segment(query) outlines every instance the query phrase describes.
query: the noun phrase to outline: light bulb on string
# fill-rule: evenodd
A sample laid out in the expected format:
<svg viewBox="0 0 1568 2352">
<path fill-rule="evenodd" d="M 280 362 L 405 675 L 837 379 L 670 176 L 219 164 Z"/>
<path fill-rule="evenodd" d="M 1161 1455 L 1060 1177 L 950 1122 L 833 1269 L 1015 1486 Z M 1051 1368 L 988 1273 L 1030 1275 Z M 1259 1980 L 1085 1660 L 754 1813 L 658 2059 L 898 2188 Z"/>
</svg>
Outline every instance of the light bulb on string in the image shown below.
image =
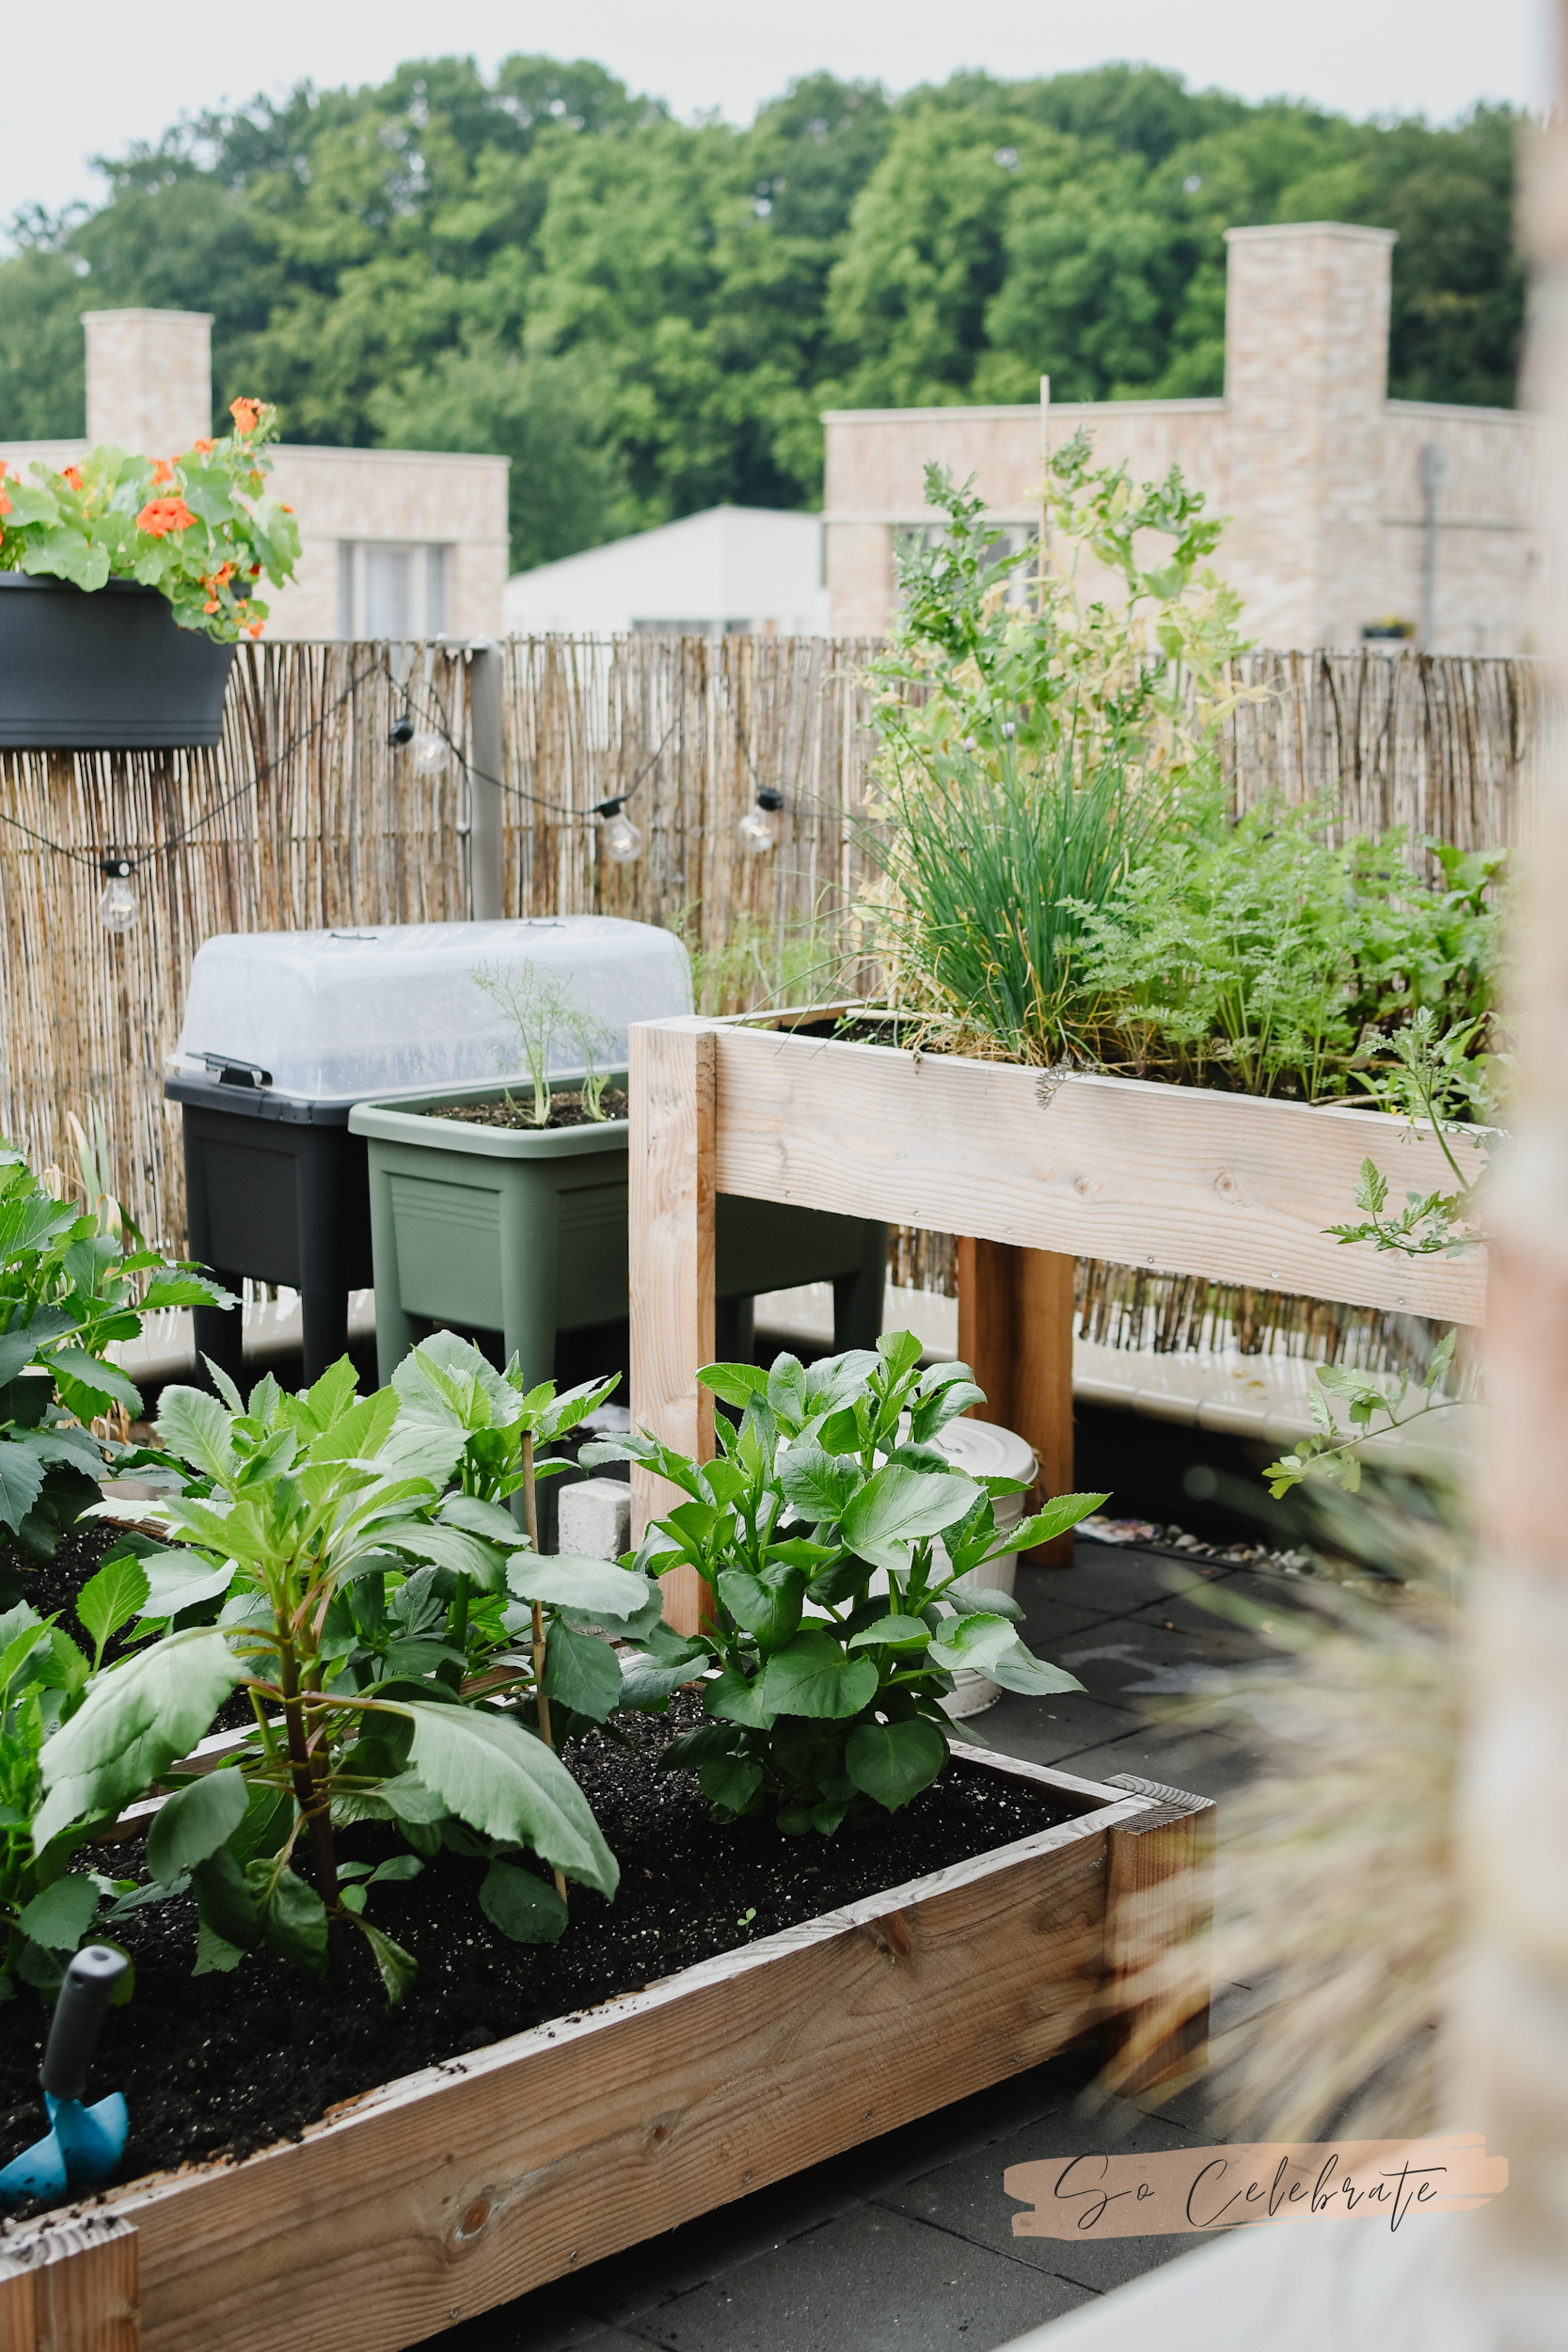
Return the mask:
<svg viewBox="0 0 1568 2352">
<path fill-rule="evenodd" d="M 752 855 L 763 855 L 774 847 L 777 836 L 776 814 L 784 805 L 783 794 L 771 787 L 762 787 L 757 790 L 755 804 L 741 817 L 736 827 L 737 837 L 743 851 Z"/>
<path fill-rule="evenodd" d="M 110 856 L 100 861 L 100 870 L 104 879 L 104 886 L 100 898 L 98 910 L 100 924 L 110 933 L 125 934 L 136 924 L 139 910 L 133 881 L 135 866 L 129 858 Z"/>
<path fill-rule="evenodd" d="M 605 855 L 613 863 L 626 864 L 634 860 L 642 849 L 643 835 L 641 829 L 626 814 L 619 800 L 601 803 L 593 813 L 600 819 L 600 840 Z"/>
<path fill-rule="evenodd" d="M 420 773 L 434 774 L 445 769 L 449 758 L 449 745 L 439 734 L 427 730 L 415 733 L 412 739 L 411 755 L 413 768 Z"/>
<path fill-rule="evenodd" d="M 395 749 L 404 748 L 414 739 L 416 731 L 412 718 L 406 710 L 393 723 L 388 731 L 388 742 Z"/>
</svg>

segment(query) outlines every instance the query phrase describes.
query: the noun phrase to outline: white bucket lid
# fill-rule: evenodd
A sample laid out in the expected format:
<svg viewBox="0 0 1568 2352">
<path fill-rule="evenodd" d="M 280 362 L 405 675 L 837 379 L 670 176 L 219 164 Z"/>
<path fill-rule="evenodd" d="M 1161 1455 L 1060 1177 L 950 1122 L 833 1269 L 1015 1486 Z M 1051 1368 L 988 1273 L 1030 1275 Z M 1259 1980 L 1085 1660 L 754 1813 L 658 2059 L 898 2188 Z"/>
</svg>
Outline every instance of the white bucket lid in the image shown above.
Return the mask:
<svg viewBox="0 0 1568 2352">
<path fill-rule="evenodd" d="M 1004 1476 L 1033 1483 L 1037 1471 L 1036 1454 L 1022 1437 L 996 1423 L 960 1417 L 947 1423 L 933 1441 L 962 1470 L 973 1477 Z M 997 1526 L 1010 1525 L 1021 1517 L 1027 1498 L 1022 1495 L 997 1497 L 994 1508 Z"/>
</svg>

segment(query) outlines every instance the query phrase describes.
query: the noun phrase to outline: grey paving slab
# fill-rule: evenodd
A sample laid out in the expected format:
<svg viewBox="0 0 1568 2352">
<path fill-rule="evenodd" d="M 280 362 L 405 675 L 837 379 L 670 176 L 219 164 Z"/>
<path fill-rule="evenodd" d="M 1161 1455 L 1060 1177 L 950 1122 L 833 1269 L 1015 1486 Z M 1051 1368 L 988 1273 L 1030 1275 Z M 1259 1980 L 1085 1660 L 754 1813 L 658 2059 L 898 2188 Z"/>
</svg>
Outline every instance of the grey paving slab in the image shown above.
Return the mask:
<svg viewBox="0 0 1568 2352">
<path fill-rule="evenodd" d="M 1135 1708 L 1110 1706 L 1087 1694 L 1067 1692 L 1039 1700 L 1006 1692 L 994 1706 L 971 1720 L 968 1727 L 999 1750 L 1037 1763 L 1061 1763 L 1081 1751 L 1141 1730 L 1144 1720 Z"/>
<path fill-rule="evenodd" d="M 1098 1610 L 1055 1599 L 1048 1589 L 1041 1591 L 1039 1578 L 1025 1581 L 1021 1572 L 1014 1596 L 1025 1612 L 1021 1629 L 1032 1645 L 1051 1655 L 1053 1646 L 1073 1639 L 1091 1629 L 1136 1613 L 1118 1608 Z"/>
<path fill-rule="evenodd" d="M 1093 2298 L 1077 2284 L 892 2210 L 863 2206 L 643 2317 L 630 2332 L 671 2352 L 985 2352 Z"/>
<path fill-rule="evenodd" d="M 1201 1569 L 1174 1557 L 1079 1539 L 1073 1566 L 1057 1569 L 1020 1565 L 1020 1598 L 1022 1602 L 1024 1580 L 1043 1580 L 1042 1596 L 1067 1604 L 1107 1613 L 1142 1607 L 1168 1593 L 1180 1592 L 1201 1578 Z"/>
<path fill-rule="evenodd" d="M 1218 1800 L 1245 1785 L 1257 1775 L 1257 1761 L 1245 1747 L 1210 1733 L 1172 1735 L 1157 1726 L 1142 1726 L 1120 1739 L 1058 1759 L 1064 1767 L 1089 1779 L 1104 1779 L 1116 1773 L 1129 1772 Z"/>
<path fill-rule="evenodd" d="M 1002 2176 L 1011 2165 L 1037 2162 L 1066 2165 L 1076 2158 L 1073 2181 L 1092 2188 L 1099 2159 L 1105 2156 L 1187 2149 L 1195 2144 L 1195 2133 L 1133 2103 L 1117 2100 L 1089 2119 L 1067 2114 L 1047 2118 L 1002 2137 L 982 2152 L 961 2157 L 902 2188 L 882 2193 L 877 2202 L 957 2233 L 967 2240 L 1100 2293 L 1203 2241 L 1188 2237 L 1066 2239 L 1014 2236 L 1012 2216 L 1026 2209 L 1006 2192 Z"/>
<path fill-rule="evenodd" d="M 1256 1641 L 1225 1627 L 1202 1633 L 1180 1632 L 1155 1613 L 1148 1612 L 1089 1628 L 1055 1650 L 1053 1657 L 1082 1681 L 1091 1695 L 1117 1705 L 1140 1708 L 1145 1702 L 1205 1696 L 1217 1691 L 1236 1666 L 1254 1664 L 1261 1653 Z"/>
</svg>

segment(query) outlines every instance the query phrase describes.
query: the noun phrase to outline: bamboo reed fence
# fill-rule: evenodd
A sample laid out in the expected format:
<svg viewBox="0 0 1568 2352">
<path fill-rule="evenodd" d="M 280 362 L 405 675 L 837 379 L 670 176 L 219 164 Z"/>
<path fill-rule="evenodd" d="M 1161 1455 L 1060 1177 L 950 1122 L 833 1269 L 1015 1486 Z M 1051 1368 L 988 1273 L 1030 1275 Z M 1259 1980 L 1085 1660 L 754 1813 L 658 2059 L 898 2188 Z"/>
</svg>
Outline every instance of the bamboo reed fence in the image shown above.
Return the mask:
<svg viewBox="0 0 1568 2352">
<path fill-rule="evenodd" d="M 208 753 L 0 755 L 0 1129 L 40 1164 L 64 1158 L 66 1111 L 102 1103 L 118 1156 L 125 1208 L 149 1235 L 181 1246 L 183 1211 L 178 1114 L 161 1096 L 194 951 L 214 932 L 454 920 L 469 906 L 467 666 L 461 648 L 351 644 L 245 645 L 234 663 L 221 745 Z M 873 643 L 738 635 L 714 640 L 646 634 L 611 641 L 515 639 L 506 653 L 504 904 L 515 914 L 601 912 L 677 926 L 698 955 L 711 1009 L 738 1009 L 773 982 L 761 957 L 725 959 L 736 940 L 796 943 L 792 977 L 822 996 L 843 986 L 859 957 L 852 909 L 864 869 L 866 800 L 874 742 L 863 667 Z M 1529 661 L 1402 654 L 1249 656 L 1243 681 L 1264 691 L 1239 707 L 1221 746 L 1238 808 L 1275 791 L 1291 800 L 1335 793 L 1348 830 L 1404 827 L 1473 848 L 1518 838 L 1540 697 Z M 1302 1313 L 1303 1302 L 1164 1296 L 1142 1273 L 1135 1301 L 1118 1269 L 1081 1269 L 1085 1327 L 1132 1344 L 1189 1344 L 1222 1325 L 1243 1344 L 1363 1345 Z M 123 935 L 101 927 L 99 858 L 113 851 L 137 860 L 138 923 Z M 952 1248 L 943 1236 L 896 1235 L 894 1277 L 950 1290 Z M 594 806 L 621 796 L 645 837 L 637 861 L 615 866 L 600 855 Z M 768 786 L 785 795 L 777 848 L 764 858 L 741 850 L 736 821 Z M 388 738 L 404 712 L 455 754 L 429 769 Z"/>
</svg>

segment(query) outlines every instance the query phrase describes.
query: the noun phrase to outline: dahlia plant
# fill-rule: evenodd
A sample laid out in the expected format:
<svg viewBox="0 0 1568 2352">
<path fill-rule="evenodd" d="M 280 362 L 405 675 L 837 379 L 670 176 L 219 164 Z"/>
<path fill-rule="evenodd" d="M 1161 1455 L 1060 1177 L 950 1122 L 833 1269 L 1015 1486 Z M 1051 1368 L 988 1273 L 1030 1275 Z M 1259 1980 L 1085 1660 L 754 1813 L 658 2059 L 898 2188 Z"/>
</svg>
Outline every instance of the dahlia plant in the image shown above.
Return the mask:
<svg viewBox="0 0 1568 2352">
<path fill-rule="evenodd" d="M 0 463 L 0 569 L 59 577 L 89 592 L 114 578 L 156 587 L 169 599 L 177 623 L 225 643 L 261 634 L 269 609 L 254 586 L 263 577 L 277 588 L 292 579 L 300 539 L 291 508 L 267 494 L 268 444 L 277 437 L 277 410 L 272 405 L 244 398 L 231 403 L 232 432 L 219 438 L 199 437 L 186 453 L 154 460 L 106 444 L 59 471 L 35 459 L 27 481 Z"/>
</svg>

